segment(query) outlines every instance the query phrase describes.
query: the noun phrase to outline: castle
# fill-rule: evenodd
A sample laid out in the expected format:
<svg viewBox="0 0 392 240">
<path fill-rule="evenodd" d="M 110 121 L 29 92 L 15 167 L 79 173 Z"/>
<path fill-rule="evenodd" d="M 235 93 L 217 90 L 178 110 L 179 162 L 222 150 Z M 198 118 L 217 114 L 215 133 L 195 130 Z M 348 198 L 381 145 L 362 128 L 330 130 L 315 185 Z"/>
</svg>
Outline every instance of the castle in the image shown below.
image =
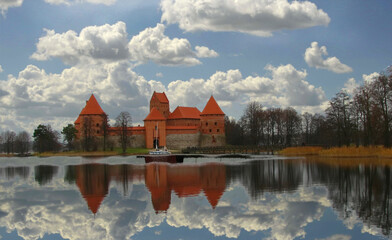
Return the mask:
<svg viewBox="0 0 392 240">
<path fill-rule="evenodd" d="M 212 95 L 201 113 L 196 107 L 185 107 L 179 106 L 172 112 L 170 112 L 170 106 L 168 98 L 164 92 L 160 93 L 154 91 L 150 101 L 150 112 L 144 120 L 144 126 L 128 127 L 128 134 L 130 137 L 130 146 L 141 148 L 153 148 L 157 145 L 160 147 L 166 147 L 170 149 L 182 149 L 188 147 L 196 147 L 221 146 L 225 144 L 225 132 L 224 119 L 225 115 Z M 75 127 L 77 131 L 76 139 L 82 140 L 88 130 L 91 136 L 98 138 L 102 138 L 105 133 L 105 124 L 107 116 L 97 101 L 93 93 L 75 122 Z M 119 128 L 113 127 L 107 127 L 106 135 L 115 143 L 119 142 Z"/>
</svg>

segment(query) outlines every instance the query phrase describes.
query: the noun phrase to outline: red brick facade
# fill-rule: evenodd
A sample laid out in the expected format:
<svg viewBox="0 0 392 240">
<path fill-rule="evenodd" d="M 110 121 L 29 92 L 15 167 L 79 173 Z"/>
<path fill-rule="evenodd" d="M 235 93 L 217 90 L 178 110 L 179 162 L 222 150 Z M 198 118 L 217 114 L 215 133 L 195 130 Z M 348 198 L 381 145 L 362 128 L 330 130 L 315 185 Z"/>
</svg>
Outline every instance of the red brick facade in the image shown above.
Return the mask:
<svg viewBox="0 0 392 240">
<path fill-rule="evenodd" d="M 201 113 L 196 107 L 178 107 L 171 113 L 169 101 L 165 93 L 160 93 L 154 92 L 150 101 L 150 112 L 144 120 L 144 126 L 132 127 L 129 128 L 129 134 L 133 136 L 139 136 L 139 144 L 133 145 L 142 146 L 148 148 L 154 148 L 154 143 L 158 143 L 159 147 L 179 148 L 196 146 L 220 146 L 225 144 L 225 132 L 224 119 L 225 115 L 213 97 L 212 95 Z M 88 126 L 93 135 L 99 137 L 103 136 L 102 126 L 106 115 L 93 95 L 91 96 L 75 122 L 75 127 L 78 131 L 77 138 L 80 139 L 87 134 L 85 130 Z M 108 135 L 112 137 L 119 136 L 118 129 L 110 126 Z M 166 142 L 169 135 L 170 141 Z"/>
</svg>

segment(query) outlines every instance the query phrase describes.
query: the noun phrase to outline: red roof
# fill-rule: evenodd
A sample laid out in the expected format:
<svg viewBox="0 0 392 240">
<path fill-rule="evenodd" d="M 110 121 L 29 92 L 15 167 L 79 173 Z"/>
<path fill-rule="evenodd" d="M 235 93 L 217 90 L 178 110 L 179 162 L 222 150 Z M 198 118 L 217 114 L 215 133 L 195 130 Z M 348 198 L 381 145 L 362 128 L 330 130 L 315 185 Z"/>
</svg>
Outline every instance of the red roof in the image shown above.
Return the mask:
<svg viewBox="0 0 392 240">
<path fill-rule="evenodd" d="M 154 91 L 152 98 L 154 98 L 154 95 L 158 100 L 159 102 L 164 103 L 169 103 L 169 101 L 165 93 L 163 92 L 164 93 L 159 93 Z"/>
<path fill-rule="evenodd" d="M 81 120 L 80 114 L 77 119 L 74 123 L 74 124 L 78 124 L 82 121 Z"/>
<path fill-rule="evenodd" d="M 211 96 L 204 109 L 201 114 L 202 115 L 225 115 L 224 113 L 219 106 L 213 97 L 214 96 Z"/>
<path fill-rule="evenodd" d="M 151 120 L 165 120 L 164 116 L 157 110 L 158 109 L 154 107 L 149 114 L 144 120 L 144 121 Z"/>
<path fill-rule="evenodd" d="M 92 94 L 90 98 L 87 102 L 86 105 L 81 112 L 80 115 L 100 115 L 105 113 L 100 106 L 96 99 L 94 95 Z"/>
<path fill-rule="evenodd" d="M 207 199 L 211 205 L 214 210 L 222 196 L 225 189 L 207 189 L 209 190 L 204 190 L 205 195 L 207 198 Z"/>
<path fill-rule="evenodd" d="M 85 199 L 89 208 L 92 212 L 94 214 L 96 214 L 102 202 L 105 197 L 106 196 L 94 195 L 87 195 L 82 197 L 86 198 Z"/>
<path fill-rule="evenodd" d="M 200 119 L 200 111 L 195 107 L 183 107 L 179 106 L 169 115 L 168 119 Z"/>
</svg>

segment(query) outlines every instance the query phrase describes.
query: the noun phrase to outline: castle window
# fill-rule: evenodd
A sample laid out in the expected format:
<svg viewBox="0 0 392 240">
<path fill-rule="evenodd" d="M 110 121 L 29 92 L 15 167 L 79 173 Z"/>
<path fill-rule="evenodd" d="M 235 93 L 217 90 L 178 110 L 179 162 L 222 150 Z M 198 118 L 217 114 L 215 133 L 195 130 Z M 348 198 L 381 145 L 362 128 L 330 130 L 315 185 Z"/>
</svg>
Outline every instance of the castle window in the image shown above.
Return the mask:
<svg viewBox="0 0 392 240">
<path fill-rule="evenodd" d="M 209 129 L 209 132 L 212 132 L 212 129 Z"/>
<path fill-rule="evenodd" d="M 215 127 L 217 124 L 217 122 L 215 122 Z"/>
<path fill-rule="evenodd" d="M 206 126 L 208 126 L 208 122 L 206 122 Z"/>
<path fill-rule="evenodd" d="M 101 131 L 97 130 L 97 134 L 101 133 L 99 132 Z"/>
<path fill-rule="evenodd" d="M 217 132 L 220 132 L 220 129 L 217 129 Z"/>
<path fill-rule="evenodd" d="M 99 123 L 97 123 L 96 126 L 99 127 Z"/>
</svg>

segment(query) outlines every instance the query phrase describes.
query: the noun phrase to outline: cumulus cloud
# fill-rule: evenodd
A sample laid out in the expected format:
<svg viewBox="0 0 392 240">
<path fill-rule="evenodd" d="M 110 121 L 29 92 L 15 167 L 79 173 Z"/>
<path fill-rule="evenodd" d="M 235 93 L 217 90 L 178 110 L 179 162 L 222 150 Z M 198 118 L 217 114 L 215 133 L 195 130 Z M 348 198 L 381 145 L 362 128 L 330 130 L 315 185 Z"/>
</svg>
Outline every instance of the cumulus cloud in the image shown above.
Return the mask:
<svg viewBox="0 0 392 240">
<path fill-rule="evenodd" d="M 147 28 L 134 37 L 129 41 L 125 23 L 120 21 L 112 25 L 107 24 L 100 26 L 89 26 L 81 30 L 80 34 L 70 30 L 64 33 L 57 33 L 53 30 L 45 29 L 46 34 L 40 38 L 37 44 L 37 50 L 32 54 L 31 58 L 41 61 L 49 60 L 51 58 L 60 58 L 66 64 L 71 65 L 102 62 L 131 61 L 138 64 L 152 61 L 158 64 L 171 66 L 184 65 L 193 66 L 201 63 L 198 58 L 215 57 L 219 54 L 204 46 L 196 46 L 196 51 L 193 50 L 189 41 L 183 38 L 175 38 L 171 39 L 164 34 L 165 28 L 164 24 L 157 24 L 157 26 L 152 28 Z"/>
<path fill-rule="evenodd" d="M 326 46 L 319 47 L 317 42 L 312 42 L 310 47 L 306 49 L 305 53 L 304 58 L 306 62 L 310 67 L 314 67 L 318 69 L 324 69 L 337 73 L 345 73 L 352 72 L 352 68 L 342 63 L 341 63 L 339 59 L 335 57 L 330 57 L 326 59 L 323 59 L 323 56 L 328 56 L 328 54 Z"/>
<path fill-rule="evenodd" d="M 195 48 L 197 57 L 202 58 L 218 57 L 219 56 L 218 53 L 213 50 L 211 50 L 208 48 L 204 46 L 196 46 Z"/>
<path fill-rule="evenodd" d="M 347 235 L 339 234 L 335 234 L 337 235 L 333 235 L 329 237 L 321 239 L 315 239 L 318 240 L 351 240 L 351 236 Z"/>
<path fill-rule="evenodd" d="M 132 60 L 142 63 L 150 61 L 163 65 L 197 65 L 202 63 L 196 58 L 214 57 L 218 56 L 216 52 L 206 47 L 196 46 L 196 52 L 192 50 L 191 44 L 187 39 L 181 38 L 182 39 L 176 38 L 170 39 L 168 36 L 164 35 L 165 27 L 163 24 L 157 24 L 157 26 L 152 28 L 147 28 L 132 38 L 129 44 L 129 48 Z"/>
<path fill-rule="evenodd" d="M 0 66 L 0 73 L 4 71 L 1 65 Z"/>
<path fill-rule="evenodd" d="M 364 74 L 362 76 L 363 80 L 365 83 L 369 83 L 373 82 L 376 78 L 380 76 L 381 75 L 377 72 L 375 72 L 368 75 Z"/>
<path fill-rule="evenodd" d="M 161 6 L 162 14 L 161 21 L 170 24 L 179 24 L 180 28 L 186 31 L 230 31 L 241 32 L 261 36 L 271 36 L 274 31 L 289 29 L 297 29 L 329 24 L 330 20 L 329 15 L 322 10 L 317 8 L 315 4 L 308 1 L 300 1 L 274 0 L 270 1 L 250 0 L 237 1 L 211 0 L 198 1 L 192 0 L 161 0 Z"/>
<path fill-rule="evenodd" d="M 98 4 L 111 5 L 115 3 L 117 1 L 115 0 L 46 0 L 44 1 L 50 4 L 57 5 L 63 4 L 65 5 L 69 5 L 79 3 L 85 3 Z"/>
<path fill-rule="evenodd" d="M 346 83 L 345 83 L 343 88 L 341 89 L 347 92 L 348 94 L 353 95 L 355 91 L 360 85 L 359 82 L 358 84 L 354 78 L 349 78 L 351 79 L 348 79 Z"/>
<path fill-rule="evenodd" d="M 66 69 L 61 74 L 48 74 L 43 70 L 33 65 L 29 65 L 16 76 L 11 76 L 1 84 L 0 90 L 7 93 L 2 96 L 0 103 L 0 110 L 7 113 L 0 118 L 0 129 L 8 130 L 11 129 L 16 130 L 21 128 L 31 132 L 39 123 L 50 123 L 56 129 L 62 129 L 65 123 L 75 121 L 85 102 L 93 92 L 95 94 L 105 111 L 111 118 L 115 118 L 120 111 L 129 111 L 136 120 L 143 119 L 147 113 L 148 100 L 154 90 L 160 91 L 165 89 L 161 82 L 148 80 L 132 71 L 130 63 L 120 62 L 118 63 L 113 63 L 82 66 L 77 66 Z"/>
<path fill-rule="evenodd" d="M 89 26 L 81 30 L 79 35 L 75 32 L 71 30 L 64 33 L 57 33 L 53 30 L 45 29 L 46 35 L 40 38 L 37 44 L 37 50 L 31 57 L 31 58 L 42 61 L 47 60 L 53 57 L 61 58 L 63 62 L 69 65 L 74 65 L 81 62 L 100 61 L 115 61 L 127 59 L 129 56 L 127 45 L 128 41 L 127 37 L 126 26 L 124 22 L 118 22 L 112 25 L 107 24 L 100 26 Z"/>
<path fill-rule="evenodd" d="M 23 1 L 24 0 L 0 0 L 0 10 L 2 15 L 4 16 L 8 9 L 8 8 L 15 7 L 20 7 L 22 5 Z"/>
<path fill-rule="evenodd" d="M 178 80 L 172 82 L 168 85 L 167 90 L 172 106 L 187 104 L 191 106 L 197 102 L 204 102 L 212 93 L 216 99 L 218 99 L 220 104 L 227 105 L 233 102 L 245 103 L 251 101 L 260 101 L 263 105 L 271 107 L 285 107 L 290 106 L 295 107 L 320 105 L 325 99 L 325 94 L 323 90 L 312 85 L 306 81 L 307 73 L 296 69 L 290 64 L 276 67 L 269 65 L 265 68 L 272 77 L 253 76 L 243 77 L 239 70 L 229 70 L 226 72 L 217 72 L 207 79 L 191 79 L 187 81 Z"/>
</svg>

